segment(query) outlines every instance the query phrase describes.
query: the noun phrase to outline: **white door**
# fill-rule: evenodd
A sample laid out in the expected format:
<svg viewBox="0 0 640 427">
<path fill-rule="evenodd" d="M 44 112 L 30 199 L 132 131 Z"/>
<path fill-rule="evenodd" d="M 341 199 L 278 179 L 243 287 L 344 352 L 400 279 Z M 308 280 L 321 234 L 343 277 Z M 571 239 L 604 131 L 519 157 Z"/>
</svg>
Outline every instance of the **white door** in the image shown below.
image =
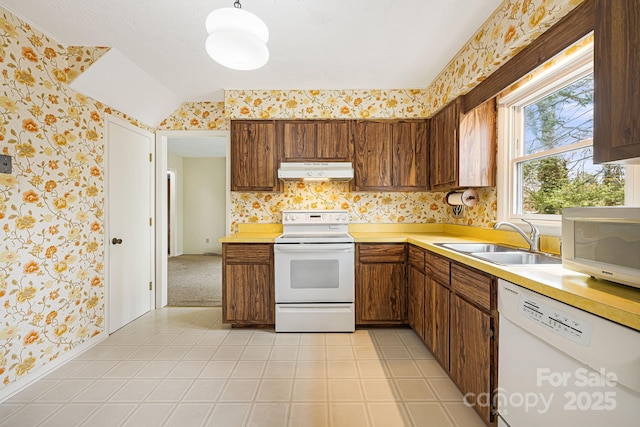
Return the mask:
<svg viewBox="0 0 640 427">
<path fill-rule="evenodd" d="M 153 150 L 154 138 L 152 134 L 122 121 L 109 117 L 107 121 L 107 134 L 108 190 L 106 203 L 108 212 L 107 240 L 108 250 L 108 315 L 109 333 L 113 332 L 150 310 L 152 306 L 152 275 L 154 250 L 152 221 L 153 213 L 153 171 L 150 155 Z"/>
</svg>

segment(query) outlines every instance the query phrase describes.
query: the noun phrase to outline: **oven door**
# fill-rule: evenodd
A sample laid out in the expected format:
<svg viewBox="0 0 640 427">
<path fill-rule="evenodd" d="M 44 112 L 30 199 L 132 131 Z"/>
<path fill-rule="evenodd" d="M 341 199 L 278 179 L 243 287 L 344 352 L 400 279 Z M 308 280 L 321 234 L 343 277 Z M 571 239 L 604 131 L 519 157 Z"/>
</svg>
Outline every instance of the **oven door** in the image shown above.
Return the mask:
<svg viewBox="0 0 640 427">
<path fill-rule="evenodd" d="M 354 243 L 306 243 L 304 244 L 278 244 L 274 245 L 275 271 L 275 295 L 276 303 L 326 302 L 353 302 L 355 293 L 354 288 Z"/>
</svg>

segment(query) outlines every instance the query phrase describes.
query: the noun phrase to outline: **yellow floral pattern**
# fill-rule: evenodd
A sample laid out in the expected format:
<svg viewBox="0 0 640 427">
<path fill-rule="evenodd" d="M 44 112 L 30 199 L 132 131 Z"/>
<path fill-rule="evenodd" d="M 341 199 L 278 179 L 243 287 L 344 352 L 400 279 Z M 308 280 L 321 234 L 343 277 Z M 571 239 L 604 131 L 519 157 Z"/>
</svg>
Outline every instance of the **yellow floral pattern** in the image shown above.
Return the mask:
<svg viewBox="0 0 640 427">
<path fill-rule="evenodd" d="M 300 182 L 285 182 L 283 193 L 231 193 L 232 214 L 231 223 L 231 232 L 236 232 L 238 224 L 247 223 L 281 223 L 281 211 L 289 209 L 340 209 L 349 211 L 351 223 L 451 223 L 487 227 L 495 221 L 497 206 L 495 190 L 491 188 L 478 189 L 480 201 L 476 206 L 467 208 L 463 219 L 451 219 L 451 208 L 445 201 L 445 192 L 349 192 L 349 183 L 333 182 Z"/>
<path fill-rule="evenodd" d="M 408 89 L 404 90 L 294 90 L 282 91 L 278 90 L 264 91 L 240 90 L 225 90 L 225 114 L 227 118 L 242 119 L 281 119 L 285 118 L 316 119 L 348 118 L 355 119 L 394 118 L 420 118 L 427 117 L 429 112 L 426 103 L 426 91 L 422 89 Z"/>
<path fill-rule="evenodd" d="M 226 117 L 236 119 L 320 118 L 408 118 L 429 117 L 458 96 L 467 93 L 573 9 L 584 0 L 505 0 L 502 4 L 426 89 L 384 90 L 226 90 L 224 106 Z"/>
<path fill-rule="evenodd" d="M 427 88 L 427 103 L 430 116 L 457 97 L 468 92 L 485 79 L 583 1 L 584 0 L 505 0 L 501 5 L 449 63 Z"/>
<path fill-rule="evenodd" d="M 505 0 L 502 4 L 426 89 L 388 90 L 225 90 L 224 116 L 230 119 L 354 118 L 358 119 L 430 117 L 450 101 L 472 89 L 556 22 L 584 0 Z M 329 208 L 340 205 L 349 208 L 354 222 L 444 222 L 486 227 L 495 221 L 497 205 L 495 188 L 480 189 L 481 203 L 472 208 L 467 208 L 463 219 L 451 218 L 451 208 L 445 204 L 443 193 L 349 193 L 346 188 L 332 184 L 320 187 L 300 188 L 286 184 L 283 194 L 251 193 L 232 194 L 232 232 L 236 229 L 238 223 L 253 222 L 277 223 L 279 212 L 284 208 Z"/>
<path fill-rule="evenodd" d="M 94 47 L 72 46 L 67 47 L 67 64 L 69 79 L 71 81 L 81 74 L 96 61 L 111 49 L 107 47 Z"/>
<path fill-rule="evenodd" d="M 224 116 L 224 112 L 225 106 L 224 102 L 192 102 L 188 103 L 184 103 L 170 116 L 159 124 L 158 130 L 229 130 L 228 120 Z"/>
<path fill-rule="evenodd" d="M 0 153 L 13 156 L 14 174 L 0 174 L 0 226 L 4 234 L 0 248 L 0 300 L 3 310 L 0 320 L 0 381 L 7 386 L 104 331 L 105 286 L 104 275 L 104 118 L 106 114 L 116 115 L 144 129 L 151 130 L 138 121 L 70 89 L 68 83 L 106 52 L 108 48 L 63 47 L 0 7 L 0 70 L 2 81 L 0 96 Z M 167 130 L 227 130 L 230 118 L 398 118 L 429 117 L 451 99 L 470 90 L 583 0 L 505 0 L 501 6 L 432 83 L 425 89 L 370 90 L 226 91 L 225 102 L 201 102 L 185 103 L 158 127 Z M 481 203 L 467 211 L 464 219 L 452 219 L 442 193 L 350 193 L 346 184 L 334 183 L 315 184 L 287 183 L 283 193 L 232 193 L 232 224 L 254 222 L 279 223 L 282 208 L 339 208 L 349 210 L 355 223 L 389 222 L 396 223 L 449 222 L 487 227 L 495 219 L 496 203 L 495 189 L 479 189 Z"/>
<path fill-rule="evenodd" d="M 105 52 L 105 48 L 64 48 L 7 11 L 0 8 L 0 69 L 2 84 L 0 95 L 0 153 L 13 156 L 13 174 L 0 174 L 0 226 L 3 238 L 0 244 L 0 301 L 3 313 L 0 317 L 0 381 L 5 387 L 104 331 L 105 288 L 104 283 L 104 120 L 106 113 L 118 116 L 140 127 L 137 121 L 69 88 L 68 83 Z"/>
</svg>

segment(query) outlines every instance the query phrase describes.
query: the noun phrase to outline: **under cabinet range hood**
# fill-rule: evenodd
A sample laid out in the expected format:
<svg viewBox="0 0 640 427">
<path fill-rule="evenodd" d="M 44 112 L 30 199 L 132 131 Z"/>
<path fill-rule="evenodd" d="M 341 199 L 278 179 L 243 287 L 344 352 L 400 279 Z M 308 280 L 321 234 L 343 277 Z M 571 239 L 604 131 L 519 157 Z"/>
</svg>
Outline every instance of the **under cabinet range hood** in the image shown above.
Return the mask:
<svg viewBox="0 0 640 427">
<path fill-rule="evenodd" d="M 354 171 L 351 162 L 282 162 L 278 171 L 278 179 L 285 180 L 334 181 L 348 181 L 354 178 Z"/>
</svg>

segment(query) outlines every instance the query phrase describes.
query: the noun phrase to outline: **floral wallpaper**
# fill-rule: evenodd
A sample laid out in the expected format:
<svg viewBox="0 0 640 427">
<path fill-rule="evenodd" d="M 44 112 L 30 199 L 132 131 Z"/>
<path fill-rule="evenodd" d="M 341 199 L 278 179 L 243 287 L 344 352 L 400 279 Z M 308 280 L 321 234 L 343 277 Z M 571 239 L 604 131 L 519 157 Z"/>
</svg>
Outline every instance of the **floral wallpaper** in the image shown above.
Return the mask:
<svg viewBox="0 0 640 427">
<path fill-rule="evenodd" d="M 502 4 L 426 89 L 382 90 L 225 90 L 224 114 L 228 119 L 333 118 L 400 118 L 429 117 L 453 99 L 469 91 L 584 0 L 505 0 Z M 496 190 L 492 188 L 481 190 L 481 201 L 476 207 L 467 208 L 463 219 L 454 219 L 442 193 L 349 193 L 347 187 L 341 188 L 334 185 L 306 187 L 302 182 L 294 186 L 287 184 L 282 194 L 253 193 L 232 194 L 232 230 L 240 222 L 279 222 L 278 213 L 282 208 L 329 208 L 340 205 L 350 210 L 354 222 L 444 222 L 485 227 L 495 221 L 497 208 Z"/>
<path fill-rule="evenodd" d="M 158 127 L 158 130 L 229 130 L 228 120 L 224 116 L 224 112 L 225 106 L 224 102 L 188 102 L 181 105 L 172 115 L 161 122 Z"/>
<path fill-rule="evenodd" d="M 63 47 L 0 7 L 0 68 L 2 88 L 0 92 L 0 153 L 13 156 L 13 174 L 0 174 L 0 225 L 4 237 L 0 243 L 0 301 L 3 310 L 0 316 L 0 381 L 6 387 L 104 331 L 105 286 L 104 281 L 104 115 L 116 115 L 149 130 L 136 120 L 70 89 L 67 84 L 109 49 L 102 47 Z M 506 0 L 427 88 L 392 90 L 368 90 L 226 91 L 224 102 L 186 102 L 158 127 L 163 130 L 227 130 L 229 118 L 398 118 L 429 117 L 450 100 L 471 89 L 583 0 Z M 234 227 L 245 222 L 277 223 L 282 208 L 338 208 L 350 210 L 354 222 L 445 222 L 486 226 L 495 219 L 496 189 L 480 189 L 481 203 L 467 211 L 464 219 L 452 219 L 442 193 L 350 193 L 347 184 L 333 183 L 311 184 L 287 183 L 283 193 L 232 193 L 232 216 Z"/>
<path fill-rule="evenodd" d="M 67 47 L 67 71 L 69 79 L 69 82 L 73 81 L 76 77 L 82 73 L 96 61 L 111 49 L 107 47 L 94 47 L 72 46 Z"/>
<path fill-rule="evenodd" d="M 104 277 L 104 117 L 110 113 L 139 125 L 136 120 L 70 89 L 67 83 L 105 52 L 105 48 L 65 48 L 0 7 L 0 69 L 2 84 L 0 95 L 0 153 L 12 156 L 13 174 L 0 174 L 0 226 L 3 238 L 0 244 L 0 364 L 0 390 L 104 331 L 105 288 Z"/>
<path fill-rule="evenodd" d="M 315 183 L 286 181 L 282 193 L 255 193 L 231 192 L 232 214 L 231 231 L 236 233 L 238 224 L 245 223 L 282 223 L 281 212 L 288 209 L 340 209 L 349 211 L 351 223 L 432 223 L 441 222 L 488 227 L 495 219 L 497 207 L 495 192 L 492 188 L 478 189 L 480 203 L 473 207 L 467 207 L 464 218 L 451 220 L 451 207 L 445 203 L 445 192 L 349 192 L 349 183 L 339 182 L 319 182 Z"/>
<path fill-rule="evenodd" d="M 449 63 L 427 88 L 428 95 L 426 102 L 430 109 L 429 117 L 459 95 L 467 93 L 490 75 L 583 1 L 584 0 L 505 0 L 501 5 Z"/>
<path fill-rule="evenodd" d="M 427 92 L 422 89 L 406 89 L 402 90 L 289 90 L 285 91 L 277 90 L 264 91 L 254 90 L 225 90 L 225 116 L 229 118 L 240 119 L 246 118 L 261 119 L 285 118 L 316 119 L 348 118 L 352 119 L 385 118 L 419 118 L 428 117 L 429 111 L 425 102 Z"/>
</svg>

